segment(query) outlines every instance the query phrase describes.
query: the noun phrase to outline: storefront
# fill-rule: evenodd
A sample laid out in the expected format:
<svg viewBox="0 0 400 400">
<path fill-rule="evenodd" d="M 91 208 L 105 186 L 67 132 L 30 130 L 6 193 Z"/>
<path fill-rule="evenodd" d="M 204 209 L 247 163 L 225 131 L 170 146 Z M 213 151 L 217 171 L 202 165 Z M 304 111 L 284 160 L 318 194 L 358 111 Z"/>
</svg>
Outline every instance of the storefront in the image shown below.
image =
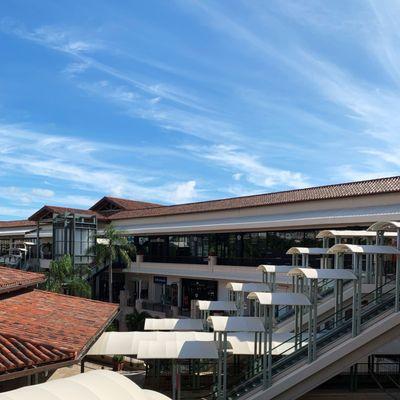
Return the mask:
<svg viewBox="0 0 400 400">
<path fill-rule="evenodd" d="M 190 311 L 191 307 L 191 300 L 218 300 L 218 282 L 216 281 L 208 280 L 182 279 L 182 303 L 181 301 L 183 311 Z"/>
</svg>

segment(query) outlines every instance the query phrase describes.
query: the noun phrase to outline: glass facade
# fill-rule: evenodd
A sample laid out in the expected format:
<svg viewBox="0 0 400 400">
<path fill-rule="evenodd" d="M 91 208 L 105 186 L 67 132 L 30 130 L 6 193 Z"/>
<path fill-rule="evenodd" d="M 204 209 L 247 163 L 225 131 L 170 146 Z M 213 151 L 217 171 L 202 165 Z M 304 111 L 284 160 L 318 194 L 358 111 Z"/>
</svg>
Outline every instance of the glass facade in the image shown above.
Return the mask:
<svg viewBox="0 0 400 400">
<path fill-rule="evenodd" d="M 292 246 L 320 247 L 322 243 L 316 236 L 320 230 L 313 230 L 246 232 L 222 233 L 211 234 L 160 236 L 143 236 L 131 238 L 137 248 L 144 256 L 144 261 L 157 262 L 174 262 L 207 264 L 209 254 L 215 254 L 218 258 L 218 265 L 244 265 L 255 266 L 263 262 L 267 263 L 286 264 L 291 262 L 291 257 L 284 254 Z"/>
</svg>

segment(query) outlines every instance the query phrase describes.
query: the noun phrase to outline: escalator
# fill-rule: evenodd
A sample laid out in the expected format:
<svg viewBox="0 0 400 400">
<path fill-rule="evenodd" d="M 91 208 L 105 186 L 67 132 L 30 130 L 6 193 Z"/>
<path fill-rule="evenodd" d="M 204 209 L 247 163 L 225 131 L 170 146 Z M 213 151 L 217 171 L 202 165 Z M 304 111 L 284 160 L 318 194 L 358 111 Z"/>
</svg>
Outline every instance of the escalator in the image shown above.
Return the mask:
<svg viewBox="0 0 400 400">
<path fill-rule="evenodd" d="M 253 399 L 294 399 L 311 390 L 355 363 L 361 358 L 371 353 L 388 341 L 395 339 L 398 335 L 400 324 L 400 313 L 394 313 L 395 290 L 391 281 L 373 291 L 362 296 L 361 317 L 361 333 L 355 337 L 351 337 L 352 327 L 352 305 L 345 306 L 335 314 L 331 313 L 318 322 L 320 329 L 317 335 L 317 359 L 311 363 L 307 363 L 308 357 L 307 335 L 309 331 L 305 329 L 287 342 L 280 344 L 273 349 L 275 355 L 272 366 L 273 382 L 270 388 L 265 389 L 262 384 L 262 365 L 261 358 L 254 360 L 255 367 L 251 376 L 237 377 L 235 386 L 228 389 L 228 399 L 246 398 Z M 386 285 L 391 285 L 390 290 L 385 290 Z M 285 350 L 279 353 L 279 347 Z M 287 343 L 296 343 L 291 346 Z"/>
</svg>

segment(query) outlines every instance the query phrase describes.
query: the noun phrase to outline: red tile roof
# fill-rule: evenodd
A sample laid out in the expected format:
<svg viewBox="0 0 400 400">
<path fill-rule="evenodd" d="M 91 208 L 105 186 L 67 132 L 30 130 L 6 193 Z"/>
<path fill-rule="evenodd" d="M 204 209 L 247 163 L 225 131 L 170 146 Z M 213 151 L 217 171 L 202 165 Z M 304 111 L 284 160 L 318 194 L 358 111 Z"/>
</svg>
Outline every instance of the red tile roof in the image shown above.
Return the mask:
<svg viewBox="0 0 400 400">
<path fill-rule="evenodd" d="M 100 214 L 91 210 L 72 208 L 55 206 L 45 205 L 31 216 L 29 218 L 30 221 L 37 221 L 43 218 L 47 218 L 47 216 L 56 213 L 72 213 L 85 215 L 90 216 L 95 216 L 100 219 L 105 218 Z"/>
<path fill-rule="evenodd" d="M 11 362 L 6 369 L 8 372 L 16 368 L 25 368 L 43 363 L 53 362 L 57 360 L 76 359 L 85 354 L 89 346 L 93 343 L 115 316 L 118 311 L 118 305 L 69 296 L 38 290 L 27 292 L 0 300 L 0 338 L 1 350 L 0 364 L 6 367 L 7 360 Z M 14 354 L 20 361 L 14 358 Z"/>
<path fill-rule="evenodd" d="M 0 228 L 9 228 L 26 227 L 30 227 L 35 228 L 35 223 L 31 221 L 27 220 L 16 220 L 12 221 L 0 221 Z"/>
<path fill-rule="evenodd" d="M 159 204 L 147 202 L 133 200 L 118 198 L 117 197 L 105 196 L 93 205 L 90 209 L 102 213 L 103 206 L 111 205 L 117 208 L 116 210 L 110 210 L 108 211 L 117 212 L 123 210 L 131 210 L 144 209 L 156 207 L 161 207 L 161 205 Z"/>
<path fill-rule="evenodd" d="M 73 360 L 75 356 L 73 352 L 61 351 L 52 346 L 37 344 L 33 342 L 24 340 L 16 336 L 13 336 L 0 334 L 0 345 L 1 349 L 0 356 L 0 373 L 10 372 L 28 367 L 39 366 L 50 363 Z"/>
<path fill-rule="evenodd" d="M 108 220 L 113 220 L 135 218 L 160 216 L 228 210 L 245 208 L 294 203 L 310 201 L 346 198 L 387 193 L 400 193 L 400 176 L 393 177 L 331 185 L 294 190 L 225 199 L 192 203 L 177 205 L 157 207 L 146 209 L 119 212 L 110 216 Z"/>
<path fill-rule="evenodd" d="M 46 279 L 45 275 L 38 273 L 23 271 L 4 266 L 0 266 L 0 293 L 8 292 L 20 289 L 27 287 L 34 286 L 40 283 L 43 283 Z"/>
</svg>

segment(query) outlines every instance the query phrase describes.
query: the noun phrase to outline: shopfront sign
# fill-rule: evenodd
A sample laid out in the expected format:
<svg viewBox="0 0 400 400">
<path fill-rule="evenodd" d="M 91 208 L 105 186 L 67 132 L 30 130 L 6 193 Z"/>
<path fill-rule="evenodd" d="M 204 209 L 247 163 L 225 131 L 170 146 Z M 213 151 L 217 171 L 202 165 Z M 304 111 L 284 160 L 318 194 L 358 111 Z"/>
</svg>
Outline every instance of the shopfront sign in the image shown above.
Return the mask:
<svg viewBox="0 0 400 400">
<path fill-rule="evenodd" d="M 153 281 L 155 284 L 159 284 L 166 285 L 167 283 L 167 277 L 161 276 L 155 276 L 153 277 Z"/>
</svg>

